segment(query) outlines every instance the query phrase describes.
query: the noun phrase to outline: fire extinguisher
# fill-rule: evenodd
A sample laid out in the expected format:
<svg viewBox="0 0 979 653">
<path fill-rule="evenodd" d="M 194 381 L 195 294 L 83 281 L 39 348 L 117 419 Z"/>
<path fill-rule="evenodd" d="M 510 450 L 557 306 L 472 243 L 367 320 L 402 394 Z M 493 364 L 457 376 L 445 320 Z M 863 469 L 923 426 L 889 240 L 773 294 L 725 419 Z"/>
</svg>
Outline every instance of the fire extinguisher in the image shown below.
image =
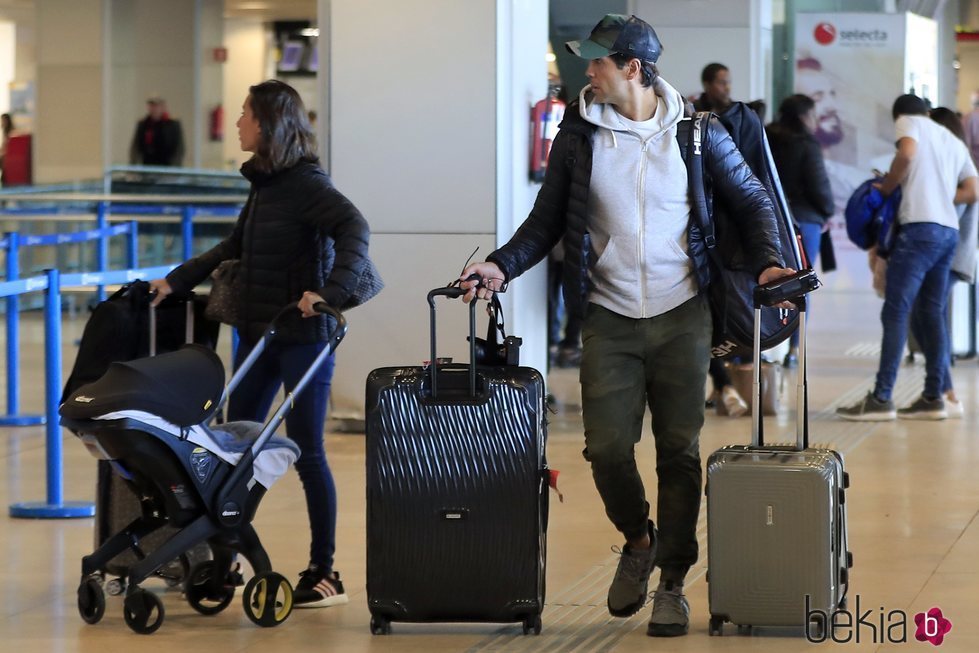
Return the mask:
<svg viewBox="0 0 979 653">
<path fill-rule="evenodd" d="M 218 105 L 211 110 L 209 118 L 209 134 L 210 140 L 215 142 L 223 140 L 223 109 L 222 105 Z"/>
<path fill-rule="evenodd" d="M 566 103 L 557 98 L 559 87 L 553 86 L 549 90 L 548 97 L 537 102 L 531 112 L 531 144 L 530 177 L 531 181 L 538 182 L 543 181 L 551 146 L 558 130 L 558 126 L 563 118 Z"/>
</svg>

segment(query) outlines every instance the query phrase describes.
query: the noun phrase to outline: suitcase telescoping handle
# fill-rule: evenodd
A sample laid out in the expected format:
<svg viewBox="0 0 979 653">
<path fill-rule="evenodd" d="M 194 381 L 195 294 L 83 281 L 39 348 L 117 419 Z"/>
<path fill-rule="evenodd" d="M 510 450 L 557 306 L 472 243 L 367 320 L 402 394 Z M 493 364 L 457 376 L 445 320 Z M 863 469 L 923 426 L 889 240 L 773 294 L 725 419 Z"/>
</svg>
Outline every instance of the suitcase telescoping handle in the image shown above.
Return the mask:
<svg viewBox="0 0 979 653">
<path fill-rule="evenodd" d="M 157 354 L 157 343 L 158 333 L 156 315 L 156 307 L 150 302 L 149 307 L 149 349 L 148 353 L 151 358 Z M 194 312 L 193 299 L 194 295 L 191 291 L 185 304 L 186 315 L 185 324 L 185 343 L 189 344 L 194 342 Z"/>
<path fill-rule="evenodd" d="M 806 361 L 806 324 L 807 294 L 820 286 L 820 281 L 813 270 L 806 269 L 789 276 L 781 278 L 767 284 L 757 286 L 753 292 L 754 316 L 753 355 L 752 446 L 764 446 L 761 376 L 760 372 L 761 364 L 760 348 L 761 336 L 761 309 L 765 306 L 774 306 L 788 300 L 799 309 L 799 344 L 797 384 L 797 396 L 796 445 L 798 450 L 803 450 L 809 447 L 807 382 Z"/>
<path fill-rule="evenodd" d="M 430 309 L 430 358 L 429 367 L 431 379 L 431 393 L 433 399 L 437 398 L 437 373 L 436 336 L 436 318 L 435 297 L 442 296 L 453 298 L 462 297 L 467 291 L 457 286 L 437 288 L 428 292 L 427 299 Z M 476 356 L 475 351 L 476 315 L 475 311 L 477 302 L 475 298 L 469 303 L 469 337 L 470 349 L 469 388 L 471 397 L 476 397 Z"/>
<path fill-rule="evenodd" d="M 155 306 L 151 303 L 149 306 L 150 319 L 149 317 L 149 356 L 155 356 L 157 352 L 157 343 L 158 333 Z M 189 344 L 194 341 L 194 310 L 192 298 L 185 302 L 186 317 L 185 322 L 185 343 Z"/>
</svg>

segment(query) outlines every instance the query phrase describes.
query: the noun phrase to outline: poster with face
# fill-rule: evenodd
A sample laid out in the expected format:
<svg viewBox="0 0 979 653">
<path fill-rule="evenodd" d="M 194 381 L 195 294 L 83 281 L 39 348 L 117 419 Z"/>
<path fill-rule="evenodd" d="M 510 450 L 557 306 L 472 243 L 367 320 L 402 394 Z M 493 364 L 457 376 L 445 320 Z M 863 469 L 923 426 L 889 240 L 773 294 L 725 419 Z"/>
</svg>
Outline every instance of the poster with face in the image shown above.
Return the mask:
<svg viewBox="0 0 979 653">
<path fill-rule="evenodd" d="M 834 285 L 870 287 L 864 275 L 852 279 L 856 268 L 867 269 L 865 254 L 852 245 L 846 236 L 843 209 L 856 187 L 873 176 L 874 170 L 887 171 L 893 158 L 895 134 L 891 110 L 894 100 L 903 93 L 914 92 L 925 97 L 936 94 L 937 86 L 928 70 L 937 71 L 937 27 L 932 20 L 905 14 L 822 13 L 801 13 L 796 16 L 794 92 L 808 95 L 814 100 L 817 124 L 814 135 L 820 144 L 838 211 L 830 223 L 835 248 L 844 258 L 857 257 L 860 262 L 841 260 Z M 926 51 L 910 46 L 910 40 L 918 40 L 930 29 L 934 29 L 935 45 Z M 916 61 L 912 75 L 908 61 L 912 51 Z"/>
</svg>

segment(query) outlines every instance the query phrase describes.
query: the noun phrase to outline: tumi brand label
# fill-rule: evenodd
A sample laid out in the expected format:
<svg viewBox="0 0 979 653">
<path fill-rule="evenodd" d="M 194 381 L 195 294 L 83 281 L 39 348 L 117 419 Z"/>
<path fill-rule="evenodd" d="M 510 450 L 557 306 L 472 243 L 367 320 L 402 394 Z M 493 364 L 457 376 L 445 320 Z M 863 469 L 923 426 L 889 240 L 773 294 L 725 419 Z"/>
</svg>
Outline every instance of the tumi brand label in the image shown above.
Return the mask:
<svg viewBox="0 0 979 653">
<path fill-rule="evenodd" d="M 811 607 L 811 596 L 807 594 L 805 598 L 806 620 L 806 639 L 812 643 L 820 643 L 830 640 L 837 644 L 870 642 L 875 644 L 904 643 L 908 641 L 909 618 L 907 613 L 902 610 L 887 610 L 882 606 L 866 609 L 861 604 L 861 595 L 855 595 L 854 613 L 841 608 L 830 613 Z M 915 630 L 913 636 L 916 641 L 929 643 L 940 647 L 952 629 L 952 624 L 939 607 L 934 607 L 925 612 L 916 613 L 911 621 Z"/>
<path fill-rule="evenodd" d="M 83 396 L 85 395 L 80 395 L 76 397 L 75 398 L 75 402 L 82 403 L 89 403 L 93 401 L 94 399 L 93 397 Z"/>
</svg>

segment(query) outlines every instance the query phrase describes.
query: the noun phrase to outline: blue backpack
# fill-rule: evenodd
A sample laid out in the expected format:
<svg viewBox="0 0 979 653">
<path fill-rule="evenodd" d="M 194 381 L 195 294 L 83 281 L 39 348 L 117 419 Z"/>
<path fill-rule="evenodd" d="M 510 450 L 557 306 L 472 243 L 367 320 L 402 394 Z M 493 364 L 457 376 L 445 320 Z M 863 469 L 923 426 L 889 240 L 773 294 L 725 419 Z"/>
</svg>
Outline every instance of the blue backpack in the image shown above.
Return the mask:
<svg viewBox="0 0 979 653">
<path fill-rule="evenodd" d="M 889 197 L 885 197 L 872 185 L 881 181 L 878 177 L 863 182 L 853 193 L 847 203 L 845 214 L 847 234 L 850 240 L 862 250 L 868 250 L 876 244 L 878 248 L 878 254 L 883 257 L 888 253 L 893 243 L 893 239 L 896 233 L 897 215 L 901 200 L 901 190 L 899 186 Z"/>
</svg>

